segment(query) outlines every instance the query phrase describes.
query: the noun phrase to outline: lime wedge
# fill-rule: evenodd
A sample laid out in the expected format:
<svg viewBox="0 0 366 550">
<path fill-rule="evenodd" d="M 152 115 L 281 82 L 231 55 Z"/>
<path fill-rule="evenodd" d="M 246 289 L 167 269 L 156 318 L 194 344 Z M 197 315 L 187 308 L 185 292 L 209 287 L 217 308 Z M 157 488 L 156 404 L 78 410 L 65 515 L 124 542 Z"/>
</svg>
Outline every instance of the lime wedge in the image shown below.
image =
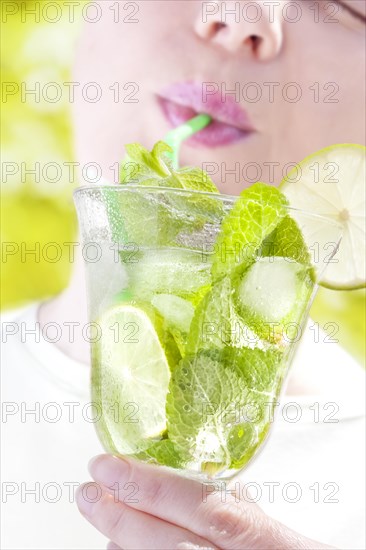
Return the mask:
<svg viewBox="0 0 366 550">
<path fill-rule="evenodd" d="M 166 418 L 165 407 L 170 377 L 169 363 L 163 347 L 164 339 L 161 319 L 149 311 L 148 307 L 142 308 L 129 304 L 120 304 L 109 309 L 99 320 L 102 337 L 95 346 L 94 358 L 99 372 L 99 388 L 94 390 L 102 408 L 105 427 L 116 449 L 121 453 L 130 453 L 142 450 L 151 444 L 151 438 L 159 437 L 166 428 Z M 118 414 L 116 417 L 116 406 L 118 406 Z"/>
<path fill-rule="evenodd" d="M 320 215 L 333 221 L 343 227 L 342 238 L 338 251 L 328 264 L 320 284 L 331 289 L 348 290 L 366 287 L 365 259 L 366 231 L 365 223 L 366 147 L 354 144 L 340 144 L 328 147 L 308 157 L 296 166 L 281 183 L 280 188 L 288 199 L 291 207 Z M 315 242 L 324 247 L 331 246 L 337 225 L 332 229 L 331 225 L 325 224 L 320 218 L 309 221 L 305 228 L 301 222 L 301 214 L 293 211 L 292 216 L 299 219 L 304 238 L 311 248 Z"/>
</svg>

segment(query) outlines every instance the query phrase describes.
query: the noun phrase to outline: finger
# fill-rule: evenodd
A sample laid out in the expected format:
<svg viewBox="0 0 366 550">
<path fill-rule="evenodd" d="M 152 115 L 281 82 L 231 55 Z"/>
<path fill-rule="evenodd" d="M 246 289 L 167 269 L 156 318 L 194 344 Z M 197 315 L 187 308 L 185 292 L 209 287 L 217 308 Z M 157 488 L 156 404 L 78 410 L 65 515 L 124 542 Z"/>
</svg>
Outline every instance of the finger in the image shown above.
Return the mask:
<svg viewBox="0 0 366 550">
<path fill-rule="evenodd" d="M 107 546 L 107 550 L 122 550 L 121 547 L 120 547 L 117 545 L 112 541 L 110 541 Z"/>
<path fill-rule="evenodd" d="M 217 548 L 208 541 L 185 529 L 171 524 L 149 514 L 136 510 L 121 502 L 117 501 L 113 495 L 98 487 L 99 494 L 98 498 L 90 498 L 90 487 L 97 484 L 86 483 L 78 488 L 76 495 L 77 502 L 79 509 L 89 522 L 103 534 L 114 541 L 114 544 L 126 550 L 134 549 L 167 550 L 174 548 L 184 548 L 183 544 L 191 545 L 191 548 L 217 550 Z"/>
<path fill-rule="evenodd" d="M 268 539 L 266 535 L 271 533 L 269 518 L 254 503 L 238 502 L 231 494 L 227 494 L 225 482 L 214 483 L 209 486 L 196 481 L 190 480 L 162 468 L 129 459 L 116 458 L 109 455 L 102 455 L 92 460 L 89 467 L 92 477 L 98 482 L 109 488 L 119 486 L 119 497 L 130 507 L 155 516 L 192 532 L 224 549 L 241 550 L 246 543 L 258 539 L 259 534 L 268 544 Z M 129 500 L 125 499 L 126 489 L 132 483 L 137 489 L 136 498 Z M 221 491 L 224 484 L 225 490 Z"/>
</svg>

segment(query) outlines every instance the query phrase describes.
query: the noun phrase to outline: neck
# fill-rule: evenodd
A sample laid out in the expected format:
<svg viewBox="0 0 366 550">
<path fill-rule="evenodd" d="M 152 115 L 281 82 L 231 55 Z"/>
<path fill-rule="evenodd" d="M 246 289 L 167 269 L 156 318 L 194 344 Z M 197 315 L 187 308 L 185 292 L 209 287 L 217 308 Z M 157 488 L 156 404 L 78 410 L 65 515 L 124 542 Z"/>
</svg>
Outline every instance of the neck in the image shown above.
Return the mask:
<svg viewBox="0 0 366 550">
<path fill-rule="evenodd" d="M 64 353 L 71 358 L 89 365 L 90 363 L 90 345 L 83 336 L 86 332 L 85 328 L 88 322 L 85 277 L 83 262 L 80 252 L 75 258 L 74 268 L 69 285 L 61 294 L 41 305 L 38 315 L 38 319 L 42 328 L 48 323 L 52 322 L 60 324 L 61 330 L 61 338 L 54 345 Z"/>
</svg>

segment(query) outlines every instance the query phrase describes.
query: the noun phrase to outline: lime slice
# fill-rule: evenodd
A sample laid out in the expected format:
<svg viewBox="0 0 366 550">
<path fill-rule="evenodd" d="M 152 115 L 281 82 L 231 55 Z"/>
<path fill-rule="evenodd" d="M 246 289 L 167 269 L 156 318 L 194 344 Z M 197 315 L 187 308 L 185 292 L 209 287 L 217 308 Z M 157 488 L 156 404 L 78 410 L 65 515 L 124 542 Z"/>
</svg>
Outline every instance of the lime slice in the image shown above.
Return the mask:
<svg viewBox="0 0 366 550">
<path fill-rule="evenodd" d="M 324 255 L 324 262 L 329 254 L 330 248 L 343 228 L 340 246 L 334 257 L 330 259 L 320 283 L 323 286 L 334 289 L 348 290 L 366 287 L 365 260 L 365 189 L 366 172 L 365 159 L 366 147 L 354 144 L 340 144 L 328 147 L 308 157 L 295 167 L 281 183 L 280 188 L 288 199 L 292 207 L 325 217 L 336 222 L 333 229 L 331 224 L 326 224 L 322 218 L 311 218 L 304 225 L 301 212 L 292 211 L 291 215 L 299 221 L 304 237 L 311 249 L 316 242 L 328 253 Z"/>
<path fill-rule="evenodd" d="M 146 310 L 130 304 L 120 304 L 108 310 L 99 320 L 102 337 L 96 345 L 95 358 L 99 372 L 99 394 L 104 422 L 115 447 L 121 453 L 128 453 L 140 451 L 151 444 L 151 438 L 158 437 L 166 428 L 166 418 L 165 407 L 170 377 L 169 363 L 163 347 L 164 338 L 159 317 L 150 313 L 147 306 Z M 116 417 L 116 405 L 118 405 L 118 417 Z"/>
</svg>

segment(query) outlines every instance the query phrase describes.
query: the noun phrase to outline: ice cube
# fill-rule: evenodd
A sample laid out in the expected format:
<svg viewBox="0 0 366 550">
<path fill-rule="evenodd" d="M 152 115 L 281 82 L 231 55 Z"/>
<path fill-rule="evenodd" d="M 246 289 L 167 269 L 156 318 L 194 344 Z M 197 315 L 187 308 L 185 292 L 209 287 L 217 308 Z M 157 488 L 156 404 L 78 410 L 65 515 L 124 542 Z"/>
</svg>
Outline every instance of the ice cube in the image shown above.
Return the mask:
<svg viewBox="0 0 366 550">
<path fill-rule="evenodd" d="M 281 257 L 264 257 L 255 262 L 245 274 L 240 284 L 238 293 L 239 297 L 240 305 L 247 308 L 264 322 L 279 322 L 288 316 L 297 305 L 301 293 L 302 287 L 306 282 L 308 278 L 304 266 L 290 259 Z"/>
</svg>

